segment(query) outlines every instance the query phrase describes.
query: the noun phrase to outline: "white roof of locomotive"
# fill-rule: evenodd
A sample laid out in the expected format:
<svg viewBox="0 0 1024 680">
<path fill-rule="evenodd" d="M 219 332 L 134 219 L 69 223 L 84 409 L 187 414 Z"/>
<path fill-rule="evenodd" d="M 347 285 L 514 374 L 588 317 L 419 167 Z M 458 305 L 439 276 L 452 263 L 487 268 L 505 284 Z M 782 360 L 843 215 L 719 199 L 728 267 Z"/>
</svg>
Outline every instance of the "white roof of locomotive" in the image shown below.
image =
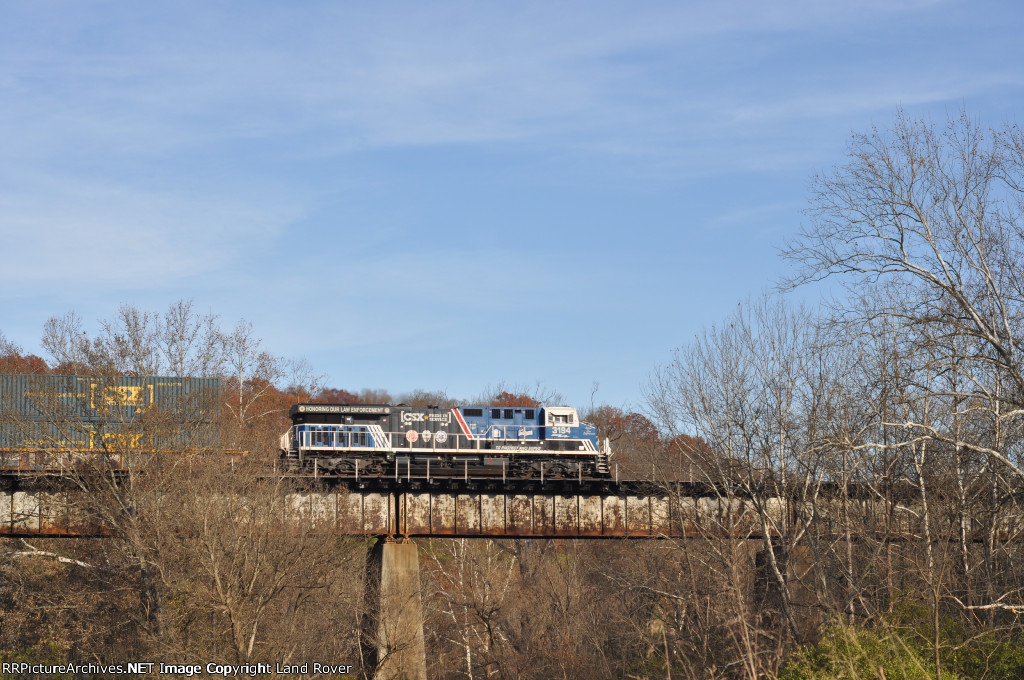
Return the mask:
<svg viewBox="0 0 1024 680">
<path fill-rule="evenodd" d="M 555 415 L 566 415 L 575 416 L 577 412 L 574 407 L 564 406 L 548 406 L 543 409 L 548 413 Z"/>
</svg>

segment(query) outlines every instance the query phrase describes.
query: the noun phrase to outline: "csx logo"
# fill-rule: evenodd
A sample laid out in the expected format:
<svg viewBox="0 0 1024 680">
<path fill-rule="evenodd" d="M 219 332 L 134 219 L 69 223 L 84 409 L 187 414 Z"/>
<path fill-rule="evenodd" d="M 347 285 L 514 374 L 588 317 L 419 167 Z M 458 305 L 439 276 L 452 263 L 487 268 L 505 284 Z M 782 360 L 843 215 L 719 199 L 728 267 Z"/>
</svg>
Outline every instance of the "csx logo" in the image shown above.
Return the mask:
<svg viewBox="0 0 1024 680">
<path fill-rule="evenodd" d="M 109 407 L 141 406 L 144 402 L 144 388 L 140 386 L 119 386 L 101 387 L 92 383 L 91 388 L 91 408 Z M 152 400 L 152 386 L 150 386 L 150 396 Z"/>
<path fill-rule="evenodd" d="M 401 419 L 403 423 L 424 422 L 426 419 L 426 414 L 422 413 L 417 413 L 403 412 L 401 415 Z"/>
</svg>

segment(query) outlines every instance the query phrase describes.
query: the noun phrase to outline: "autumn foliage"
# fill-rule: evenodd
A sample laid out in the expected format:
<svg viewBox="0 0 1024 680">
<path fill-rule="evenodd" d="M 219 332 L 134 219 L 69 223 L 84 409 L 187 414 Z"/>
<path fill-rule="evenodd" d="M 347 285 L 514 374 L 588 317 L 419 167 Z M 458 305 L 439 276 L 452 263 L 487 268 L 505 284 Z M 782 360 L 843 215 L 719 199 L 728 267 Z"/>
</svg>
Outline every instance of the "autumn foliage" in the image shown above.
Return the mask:
<svg viewBox="0 0 1024 680">
<path fill-rule="evenodd" d="M 489 405 L 497 407 L 535 407 L 539 405 L 538 401 L 530 396 L 522 393 L 517 394 L 506 391 L 502 391 L 493 397 Z"/>
<path fill-rule="evenodd" d="M 0 373 L 9 374 L 45 374 L 52 373 L 45 360 L 38 356 L 30 354 L 26 355 L 22 355 L 19 353 L 13 353 L 5 356 L 0 356 Z"/>
</svg>

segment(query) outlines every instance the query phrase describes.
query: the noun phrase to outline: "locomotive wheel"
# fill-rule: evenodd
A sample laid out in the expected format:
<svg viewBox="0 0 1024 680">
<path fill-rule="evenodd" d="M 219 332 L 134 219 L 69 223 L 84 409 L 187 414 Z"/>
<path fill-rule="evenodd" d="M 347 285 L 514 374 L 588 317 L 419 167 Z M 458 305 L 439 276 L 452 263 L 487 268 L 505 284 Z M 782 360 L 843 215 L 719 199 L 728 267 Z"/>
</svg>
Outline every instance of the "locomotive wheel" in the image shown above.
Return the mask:
<svg viewBox="0 0 1024 680">
<path fill-rule="evenodd" d="M 554 479 L 564 479 L 568 477 L 568 469 L 566 465 L 560 463 L 553 465 L 545 471 L 545 476 Z"/>
<path fill-rule="evenodd" d="M 535 468 L 533 463 L 528 462 L 517 462 L 509 469 L 509 475 L 516 479 L 527 479 L 540 478 L 539 468 Z"/>
</svg>

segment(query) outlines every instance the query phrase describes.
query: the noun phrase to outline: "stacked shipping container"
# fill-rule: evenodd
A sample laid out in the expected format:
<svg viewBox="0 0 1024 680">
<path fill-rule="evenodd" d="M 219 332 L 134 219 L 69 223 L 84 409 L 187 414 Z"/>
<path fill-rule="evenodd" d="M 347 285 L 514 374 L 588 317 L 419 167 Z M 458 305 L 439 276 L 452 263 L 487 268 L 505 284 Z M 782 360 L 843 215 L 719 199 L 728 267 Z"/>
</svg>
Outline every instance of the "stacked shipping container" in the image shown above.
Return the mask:
<svg viewBox="0 0 1024 680">
<path fill-rule="evenodd" d="M 212 444 L 214 434 L 212 422 L 219 404 L 220 380 L 216 378 L 139 377 L 125 376 L 104 377 L 71 375 L 0 375 L 0 449 L 6 460 L 11 457 L 24 458 L 21 454 L 63 451 L 108 451 L 131 449 L 195 448 Z"/>
</svg>

